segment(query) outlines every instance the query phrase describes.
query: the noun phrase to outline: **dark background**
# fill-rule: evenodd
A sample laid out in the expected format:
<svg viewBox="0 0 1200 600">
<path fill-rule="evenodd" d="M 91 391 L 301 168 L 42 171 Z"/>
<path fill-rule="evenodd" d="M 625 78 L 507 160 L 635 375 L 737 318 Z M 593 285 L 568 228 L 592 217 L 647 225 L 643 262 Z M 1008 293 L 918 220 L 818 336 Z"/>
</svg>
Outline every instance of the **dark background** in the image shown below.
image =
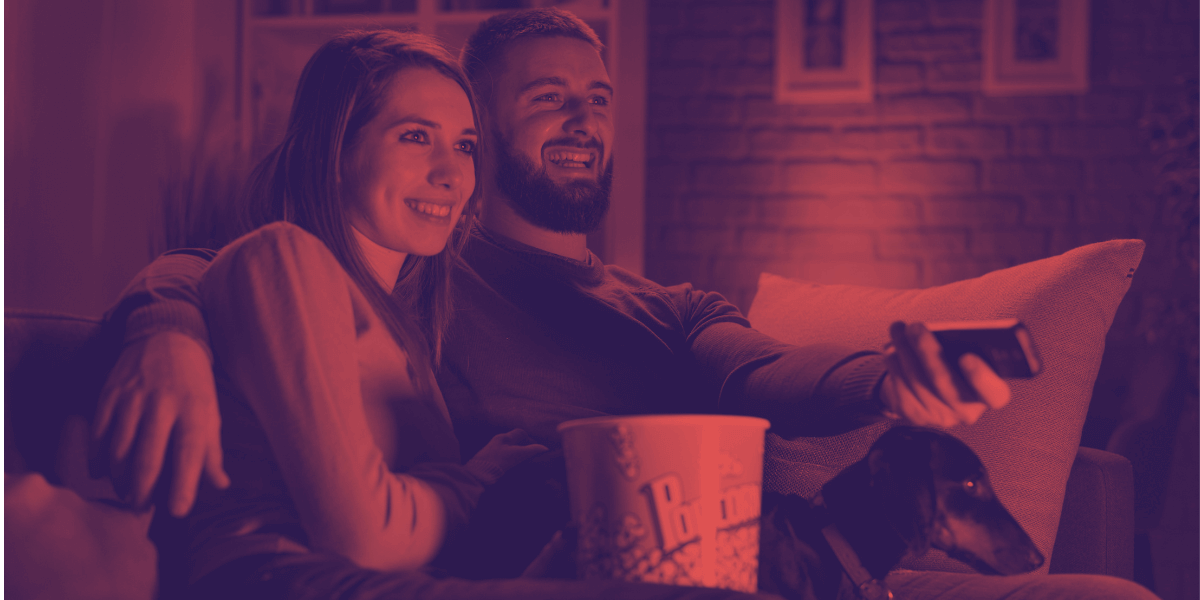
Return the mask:
<svg viewBox="0 0 1200 600">
<path fill-rule="evenodd" d="M 994 97 L 981 93 L 983 0 L 878 0 L 875 4 L 875 100 L 864 104 L 782 105 L 773 102 L 774 2 L 654 0 L 647 7 L 645 272 L 664 285 L 687 281 L 722 293 L 746 310 L 761 270 L 823 282 L 918 288 L 947 283 L 1110 238 L 1139 238 L 1148 242 L 1141 268 L 1112 325 L 1082 444 L 1122 452 L 1134 461 L 1138 488 L 1139 578 L 1168 600 L 1199 597 L 1198 484 L 1196 210 L 1196 78 L 1200 63 L 1197 4 L 1194 0 L 1095 0 L 1091 1 L 1089 90 L 1086 94 Z M 163 220 L 180 217 L 163 199 L 177 197 L 198 147 L 221 146 L 237 127 L 240 36 L 237 0 L 8 0 L 5 4 L 5 305 L 99 315 L 113 302 L 126 282 L 171 240 Z M 204 193 L 217 198 L 235 166 L 224 165 Z"/>
</svg>

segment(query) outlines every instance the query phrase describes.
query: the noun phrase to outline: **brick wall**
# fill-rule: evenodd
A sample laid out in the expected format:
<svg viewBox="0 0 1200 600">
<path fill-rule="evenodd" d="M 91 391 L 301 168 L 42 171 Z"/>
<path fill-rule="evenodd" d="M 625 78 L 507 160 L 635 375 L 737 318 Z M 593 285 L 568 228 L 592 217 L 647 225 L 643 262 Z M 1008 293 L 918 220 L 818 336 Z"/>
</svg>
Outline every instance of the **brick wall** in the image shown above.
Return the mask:
<svg viewBox="0 0 1200 600">
<path fill-rule="evenodd" d="M 1142 237 L 1152 244 L 1146 258 L 1171 250 L 1153 235 L 1162 227 L 1152 194 L 1153 161 L 1138 122 L 1157 97 L 1173 88 L 1176 76 L 1197 72 L 1196 2 L 1189 0 L 1094 0 L 1092 7 L 1091 89 L 1086 95 L 988 97 L 981 94 L 982 0 L 876 0 L 876 99 L 870 104 L 780 105 L 772 101 L 774 2 L 655 0 L 649 6 L 646 272 L 661 283 L 689 282 L 720 293 L 747 310 L 761 270 L 824 282 L 900 287 L 937 285 L 1054 254 L 1089 242 L 1118 237 Z"/>
<path fill-rule="evenodd" d="M 1199 65 L 1196 0 L 1091 0 L 1090 91 L 1084 95 L 988 97 L 981 93 L 982 0 L 876 0 L 876 98 L 872 104 L 778 105 L 773 102 L 773 1 L 653 0 L 649 8 L 646 273 L 663 284 L 686 282 L 721 293 L 748 310 L 760 271 L 824 282 L 920 288 L 962 279 L 1106 239 L 1136 236 L 1148 244 L 1139 272 L 1113 323 L 1084 432 L 1083 445 L 1103 448 L 1123 423 L 1153 422 L 1165 428 L 1160 443 L 1135 461 L 1140 537 L 1152 551 L 1137 550 L 1139 580 L 1170 600 L 1197 599 L 1197 422 L 1195 332 L 1196 275 L 1187 262 L 1196 258 L 1196 236 L 1156 189 L 1156 158 L 1142 121 L 1181 101 L 1194 103 L 1178 77 L 1196 77 Z"/>
</svg>

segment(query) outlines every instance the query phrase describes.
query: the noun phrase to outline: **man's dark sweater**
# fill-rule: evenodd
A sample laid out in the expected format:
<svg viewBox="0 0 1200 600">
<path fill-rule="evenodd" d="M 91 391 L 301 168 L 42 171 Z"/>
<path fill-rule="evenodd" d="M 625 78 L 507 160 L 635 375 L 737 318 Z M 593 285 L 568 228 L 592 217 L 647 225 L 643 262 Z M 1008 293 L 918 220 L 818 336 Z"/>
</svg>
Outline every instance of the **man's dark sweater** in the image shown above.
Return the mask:
<svg viewBox="0 0 1200 600">
<path fill-rule="evenodd" d="M 884 369 L 880 354 L 824 345 L 800 347 L 782 343 L 752 329 L 740 311 L 717 293 L 696 291 L 690 284 L 664 287 L 615 266 L 605 266 L 591 253 L 587 262 L 566 259 L 477 228 L 464 254 L 466 264 L 453 273 L 455 309 L 438 378 L 466 456 L 471 456 L 494 435 L 520 426 L 542 443 L 557 449 L 556 425 L 566 420 L 603 415 L 667 413 L 711 413 L 750 414 L 770 419 L 777 430 L 793 434 L 819 435 L 839 433 L 860 425 L 881 410 L 872 395 Z"/>
<path fill-rule="evenodd" d="M 438 377 L 465 457 L 474 455 L 493 435 L 520 427 L 553 451 L 524 464 L 484 494 L 473 521 L 480 527 L 469 542 L 456 541 L 447 552 L 447 561 L 472 567 L 465 575 L 476 577 L 516 576 L 568 518 L 564 464 L 556 425 L 570 419 L 608 415 L 671 413 L 753 414 L 771 420 L 775 430 L 787 435 L 822 435 L 842 432 L 879 418 L 880 406 L 872 393 L 884 371 L 881 355 L 829 346 L 799 347 L 781 343 L 752 329 L 738 309 L 717 294 L 694 290 L 690 284 L 664 287 L 613 265 L 606 267 L 592 254 L 585 263 L 542 251 L 478 228 L 464 251 L 465 266 L 454 271 L 455 310 Z"/>
</svg>

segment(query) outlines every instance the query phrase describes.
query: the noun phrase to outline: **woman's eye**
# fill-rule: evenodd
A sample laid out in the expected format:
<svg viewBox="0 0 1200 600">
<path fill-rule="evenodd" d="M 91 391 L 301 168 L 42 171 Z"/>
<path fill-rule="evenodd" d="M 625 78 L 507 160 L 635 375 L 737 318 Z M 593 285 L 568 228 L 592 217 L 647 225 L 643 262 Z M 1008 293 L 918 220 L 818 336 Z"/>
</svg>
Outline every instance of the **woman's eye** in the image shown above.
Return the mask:
<svg viewBox="0 0 1200 600">
<path fill-rule="evenodd" d="M 465 140 L 457 143 L 457 148 L 461 151 L 468 154 L 474 154 L 476 149 L 476 143 L 473 141 Z"/>
<path fill-rule="evenodd" d="M 400 140 L 409 141 L 419 143 L 428 143 L 428 136 L 425 131 L 417 130 L 412 130 L 401 135 Z"/>
</svg>

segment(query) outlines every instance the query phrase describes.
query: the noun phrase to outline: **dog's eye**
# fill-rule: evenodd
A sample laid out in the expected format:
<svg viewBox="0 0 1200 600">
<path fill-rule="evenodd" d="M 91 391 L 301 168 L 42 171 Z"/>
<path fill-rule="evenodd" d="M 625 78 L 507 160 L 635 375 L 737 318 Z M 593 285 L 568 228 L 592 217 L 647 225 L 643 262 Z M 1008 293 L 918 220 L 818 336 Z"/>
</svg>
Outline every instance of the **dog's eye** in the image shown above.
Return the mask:
<svg viewBox="0 0 1200 600">
<path fill-rule="evenodd" d="M 980 492 L 980 487 L 977 481 L 973 479 L 969 479 L 962 482 L 965 491 L 970 494 L 976 494 Z"/>
</svg>

